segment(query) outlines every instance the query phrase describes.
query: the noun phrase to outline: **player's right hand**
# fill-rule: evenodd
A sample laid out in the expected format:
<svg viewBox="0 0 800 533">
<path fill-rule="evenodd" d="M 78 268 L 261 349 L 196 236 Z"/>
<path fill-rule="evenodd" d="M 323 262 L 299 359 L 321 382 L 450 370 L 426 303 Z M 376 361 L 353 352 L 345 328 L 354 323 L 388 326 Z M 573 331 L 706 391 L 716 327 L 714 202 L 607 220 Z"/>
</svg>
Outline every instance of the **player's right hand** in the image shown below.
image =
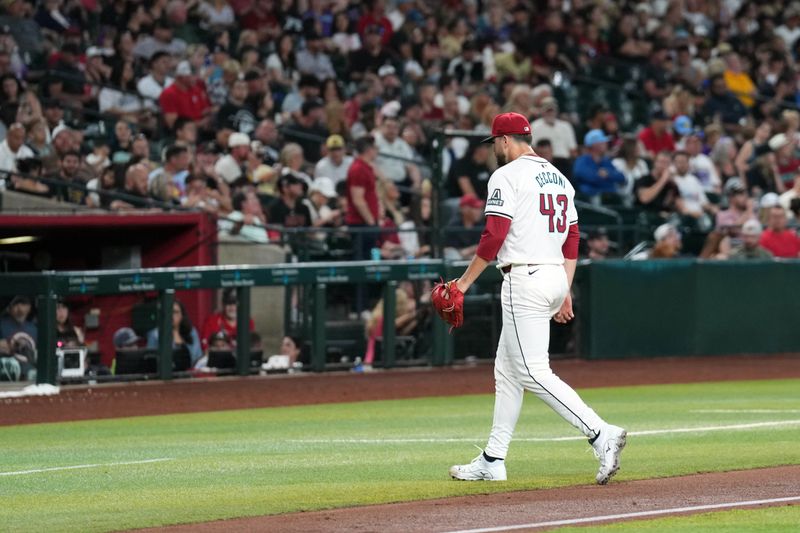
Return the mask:
<svg viewBox="0 0 800 533">
<path fill-rule="evenodd" d="M 559 311 L 553 317 L 556 322 L 563 324 L 565 324 L 574 318 L 574 315 L 572 307 L 572 300 L 571 293 L 568 293 Z"/>
</svg>

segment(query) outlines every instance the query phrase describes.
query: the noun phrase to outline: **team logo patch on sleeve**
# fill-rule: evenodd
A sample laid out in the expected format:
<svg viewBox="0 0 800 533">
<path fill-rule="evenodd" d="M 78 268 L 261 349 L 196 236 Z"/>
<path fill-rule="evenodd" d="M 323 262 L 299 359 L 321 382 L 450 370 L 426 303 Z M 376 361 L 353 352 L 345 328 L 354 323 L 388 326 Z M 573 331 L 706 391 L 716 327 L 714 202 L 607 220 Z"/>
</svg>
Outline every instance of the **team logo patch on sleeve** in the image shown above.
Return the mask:
<svg viewBox="0 0 800 533">
<path fill-rule="evenodd" d="M 501 206 L 505 203 L 502 199 L 500 189 L 494 189 L 491 196 L 487 201 L 487 205 L 494 206 Z"/>
</svg>

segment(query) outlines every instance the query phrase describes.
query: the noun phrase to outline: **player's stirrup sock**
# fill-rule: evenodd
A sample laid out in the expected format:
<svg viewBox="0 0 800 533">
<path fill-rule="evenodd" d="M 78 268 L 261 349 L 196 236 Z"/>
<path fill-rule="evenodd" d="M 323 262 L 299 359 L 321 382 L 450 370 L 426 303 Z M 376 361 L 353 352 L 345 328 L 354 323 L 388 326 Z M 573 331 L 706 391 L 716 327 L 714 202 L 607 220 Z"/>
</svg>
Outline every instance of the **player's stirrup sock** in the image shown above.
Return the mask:
<svg viewBox="0 0 800 533">
<path fill-rule="evenodd" d="M 486 461 L 491 463 L 492 462 L 499 460 L 503 460 L 500 458 L 492 457 L 486 454 L 486 452 L 483 452 L 483 456 Z"/>
<path fill-rule="evenodd" d="M 589 444 L 592 445 L 593 445 L 595 441 L 599 438 L 600 432 L 599 430 L 594 437 L 590 439 L 589 440 Z"/>
</svg>

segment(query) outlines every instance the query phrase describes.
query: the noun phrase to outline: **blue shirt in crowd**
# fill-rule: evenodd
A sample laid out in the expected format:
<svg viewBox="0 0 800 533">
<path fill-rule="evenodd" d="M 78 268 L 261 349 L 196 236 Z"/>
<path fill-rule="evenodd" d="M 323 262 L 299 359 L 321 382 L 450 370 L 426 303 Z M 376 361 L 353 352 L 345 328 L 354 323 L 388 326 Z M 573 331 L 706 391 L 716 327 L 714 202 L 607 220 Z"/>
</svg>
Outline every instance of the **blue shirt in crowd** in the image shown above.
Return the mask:
<svg viewBox="0 0 800 533">
<path fill-rule="evenodd" d="M 575 161 L 573 169 L 573 174 L 578 190 L 583 194 L 587 196 L 593 196 L 602 193 L 616 193 L 617 189 L 616 185 L 625 182 L 625 176 L 613 166 L 610 158 L 604 156 L 598 163 L 589 153 L 578 157 Z M 606 171 L 606 176 L 600 176 L 601 169 Z"/>
</svg>

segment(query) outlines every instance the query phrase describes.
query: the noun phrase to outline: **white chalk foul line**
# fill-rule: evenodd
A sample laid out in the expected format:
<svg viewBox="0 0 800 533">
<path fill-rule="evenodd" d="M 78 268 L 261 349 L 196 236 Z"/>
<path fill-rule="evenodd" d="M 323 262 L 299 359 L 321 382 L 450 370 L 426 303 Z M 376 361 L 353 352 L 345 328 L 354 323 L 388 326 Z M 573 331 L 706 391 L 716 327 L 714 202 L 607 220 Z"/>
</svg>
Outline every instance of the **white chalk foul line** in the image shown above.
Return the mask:
<svg viewBox="0 0 800 533">
<path fill-rule="evenodd" d="M 12 476 L 32 474 L 45 472 L 92 468 L 113 466 L 134 465 L 153 463 L 168 461 L 172 460 L 172 458 L 158 458 L 145 460 L 107 463 L 75 465 L 37 469 L 26 470 L 20 471 L 0 472 L 0 476 Z"/>
<path fill-rule="evenodd" d="M 762 505 L 800 501 L 800 496 L 745 501 L 691 506 L 645 511 L 571 519 L 505 526 L 454 531 L 449 533 L 488 533 L 536 528 L 572 525 L 603 521 L 639 518 L 696 511 L 713 510 L 738 507 Z"/>
<path fill-rule="evenodd" d="M 740 424 L 679 428 L 633 431 L 628 431 L 628 436 L 642 436 L 690 433 L 698 433 L 714 431 L 743 430 L 770 427 L 800 425 L 800 419 L 790 420 L 762 422 Z M 472 443 L 482 438 L 397 438 L 375 439 L 362 439 L 352 438 L 350 439 L 294 439 L 290 442 L 321 444 L 388 444 L 421 443 Z M 518 442 L 548 442 L 577 441 L 586 440 L 585 436 L 570 436 L 566 437 L 553 437 L 547 438 L 529 437 L 514 438 Z"/>
<path fill-rule="evenodd" d="M 784 413 L 791 414 L 800 413 L 800 409 L 704 409 L 700 410 L 693 410 L 689 412 L 693 413 L 714 414 L 780 414 Z"/>
</svg>

